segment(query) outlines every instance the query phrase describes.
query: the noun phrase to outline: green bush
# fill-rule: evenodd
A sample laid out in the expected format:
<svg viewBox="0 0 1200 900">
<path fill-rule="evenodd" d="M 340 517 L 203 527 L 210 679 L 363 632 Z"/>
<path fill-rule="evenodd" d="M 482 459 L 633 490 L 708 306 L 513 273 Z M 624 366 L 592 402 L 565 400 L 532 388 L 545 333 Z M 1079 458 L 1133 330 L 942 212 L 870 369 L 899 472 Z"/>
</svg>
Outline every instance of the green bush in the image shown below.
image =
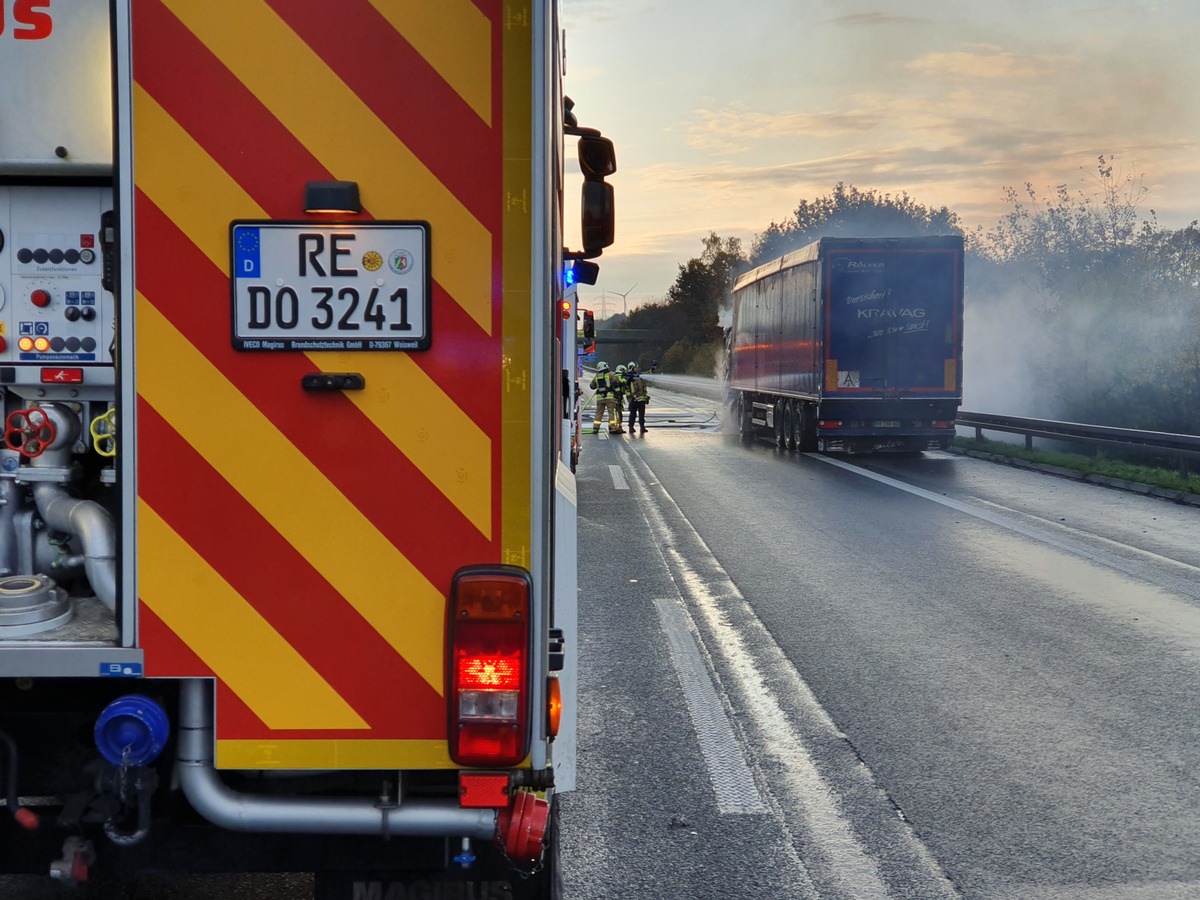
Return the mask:
<svg viewBox="0 0 1200 900">
<path fill-rule="evenodd" d="M 686 374 L 703 377 L 715 377 L 717 370 L 718 353 L 722 351 L 719 345 L 709 345 L 696 348 Z"/>
<path fill-rule="evenodd" d="M 686 374 L 694 353 L 694 346 L 684 338 L 675 343 L 664 353 L 660 366 L 662 372 L 670 374 Z"/>
<path fill-rule="evenodd" d="M 718 343 L 699 346 L 685 339 L 681 339 L 671 346 L 665 353 L 661 362 L 661 369 L 664 373 L 679 374 L 702 377 L 715 377 L 718 369 L 719 354 L 724 351 Z"/>
</svg>

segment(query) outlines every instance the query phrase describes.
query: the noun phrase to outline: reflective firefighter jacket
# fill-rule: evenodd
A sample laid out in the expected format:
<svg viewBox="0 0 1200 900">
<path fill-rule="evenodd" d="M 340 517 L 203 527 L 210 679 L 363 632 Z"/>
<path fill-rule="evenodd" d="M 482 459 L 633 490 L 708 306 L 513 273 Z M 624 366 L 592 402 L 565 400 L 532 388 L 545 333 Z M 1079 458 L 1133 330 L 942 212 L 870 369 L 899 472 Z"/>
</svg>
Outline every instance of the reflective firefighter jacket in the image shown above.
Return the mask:
<svg viewBox="0 0 1200 900">
<path fill-rule="evenodd" d="M 606 397 L 615 392 L 615 377 L 609 372 L 603 372 L 597 374 L 591 381 L 590 386 L 600 397 Z"/>
</svg>

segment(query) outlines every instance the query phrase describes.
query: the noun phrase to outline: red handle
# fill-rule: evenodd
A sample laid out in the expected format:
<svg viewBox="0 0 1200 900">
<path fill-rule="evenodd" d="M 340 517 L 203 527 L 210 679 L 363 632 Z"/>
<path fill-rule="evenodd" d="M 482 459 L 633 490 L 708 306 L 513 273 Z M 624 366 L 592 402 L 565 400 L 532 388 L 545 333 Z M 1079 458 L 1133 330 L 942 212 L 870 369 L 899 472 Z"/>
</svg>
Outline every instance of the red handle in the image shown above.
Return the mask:
<svg viewBox="0 0 1200 900">
<path fill-rule="evenodd" d="M 36 407 L 26 409 L 16 410 L 9 414 L 6 420 L 5 443 L 10 449 L 17 450 L 24 456 L 31 459 L 40 456 L 55 439 L 57 434 L 56 426 L 43 409 Z"/>
</svg>

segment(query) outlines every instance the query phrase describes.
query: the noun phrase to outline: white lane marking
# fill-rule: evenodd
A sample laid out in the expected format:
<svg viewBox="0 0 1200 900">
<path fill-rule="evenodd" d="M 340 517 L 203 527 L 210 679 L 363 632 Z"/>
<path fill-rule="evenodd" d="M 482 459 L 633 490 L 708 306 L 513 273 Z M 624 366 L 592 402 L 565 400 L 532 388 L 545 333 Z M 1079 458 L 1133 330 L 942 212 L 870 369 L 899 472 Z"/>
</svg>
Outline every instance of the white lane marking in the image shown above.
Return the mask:
<svg viewBox="0 0 1200 900">
<path fill-rule="evenodd" d="M 860 842 L 850 822 L 840 808 L 836 792 L 819 771 L 798 728 L 774 692 L 782 689 L 805 720 L 817 723 L 822 730 L 845 739 L 762 622 L 665 488 L 655 480 L 653 494 L 636 465 L 630 472 L 635 491 L 642 497 L 641 510 L 653 533 L 660 537 L 659 550 L 672 573 L 679 573 L 678 586 L 704 618 L 705 625 L 715 637 L 713 647 L 701 639 L 704 650 L 720 657 L 732 674 L 758 732 L 771 737 L 760 748 L 780 774 L 765 794 L 777 790 L 788 794 L 788 807 L 804 820 L 804 842 L 827 862 L 845 896 L 860 898 L 887 898 L 889 894 L 875 861 Z M 935 859 L 911 831 L 906 831 L 906 842 L 940 889 L 938 896 L 958 896 Z M 684 537 L 702 552 L 708 573 L 703 576 L 690 562 L 688 553 L 682 551 L 674 528 L 687 529 Z M 779 825 L 788 834 L 796 875 L 810 881 L 807 866 L 794 854 L 798 841 L 780 814 Z M 659 505 L 669 508 L 683 526 L 669 525 Z M 634 457 L 645 466 L 633 449 Z"/>
<path fill-rule="evenodd" d="M 809 457 L 942 505 L 1103 566 L 1200 601 L 1200 581 L 1195 577 L 1200 571 L 1188 564 L 1158 556 L 1131 546 L 1096 537 L 1096 541 L 1133 552 L 1151 562 L 1170 563 L 1170 567 L 1179 570 L 1179 576 L 1170 576 L 1155 572 L 1146 565 L 1119 555 L 1089 548 L 1082 541 L 1055 534 L 1050 530 L 1023 524 L 1008 516 L 986 510 L 847 463 L 843 461 L 818 454 L 805 454 Z M 1061 532 L 1081 532 L 1051 523 L 1046 523 Z M 999 509 L 1008 508 L 979 499 L 978 502 Z M 1014 515 L 1026 515 L 1011 510 Z"/>
<path fill-rule="evenodd" d="M 767 813 L 768 809 L 759 793 L 734 731 L 696 643 L 691 621 L 680 599 L 655 599 L 654 603 L 666 636 L 671 658 L 683 691 L 721 813 L 732 814 Z"/>
<path fill-rule="evenodd" d="M 620 490 L 629 490 L 630 488 L 620 465 L 609 465 L 609 470 L 615 489 Z"/>
</svg>

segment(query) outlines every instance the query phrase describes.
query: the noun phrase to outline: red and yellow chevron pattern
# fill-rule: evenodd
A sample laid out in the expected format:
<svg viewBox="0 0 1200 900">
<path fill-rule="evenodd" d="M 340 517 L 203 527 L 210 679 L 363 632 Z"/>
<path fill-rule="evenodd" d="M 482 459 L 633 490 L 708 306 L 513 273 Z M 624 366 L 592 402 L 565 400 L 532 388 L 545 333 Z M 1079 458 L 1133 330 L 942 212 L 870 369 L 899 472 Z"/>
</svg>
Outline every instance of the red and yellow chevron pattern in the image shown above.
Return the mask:
<svg viewBox="0 0 1200 900">
<path fill-rule="evenodd" d="M 465 563 L 526 561 L 530 542 L 529 347 L 531 217 L 527 205 L 505 200 L 531 194 L 531 24 L 524 4 L 477 0 L 133 0 L 132 19 L 136 324 L 135 328 L 139 637 L 151 677 L 215 676 L 217 686 L 217 764 L 222 767 L 376 768 L 446 766 L 443 678 L 444 601 L 453 571 Z M 427 352 L 240 353 L 231 347 L 229 228 L 233 219 L 300 219 L 304 184 L 313 179 L 358 181 L 365 219 L 427 220 L 431 225 L 433 343 Z M 333 394 L 305 393 L 300 377 L 314 371 L 361 372 L 367 389 Z"/>
</svg>

